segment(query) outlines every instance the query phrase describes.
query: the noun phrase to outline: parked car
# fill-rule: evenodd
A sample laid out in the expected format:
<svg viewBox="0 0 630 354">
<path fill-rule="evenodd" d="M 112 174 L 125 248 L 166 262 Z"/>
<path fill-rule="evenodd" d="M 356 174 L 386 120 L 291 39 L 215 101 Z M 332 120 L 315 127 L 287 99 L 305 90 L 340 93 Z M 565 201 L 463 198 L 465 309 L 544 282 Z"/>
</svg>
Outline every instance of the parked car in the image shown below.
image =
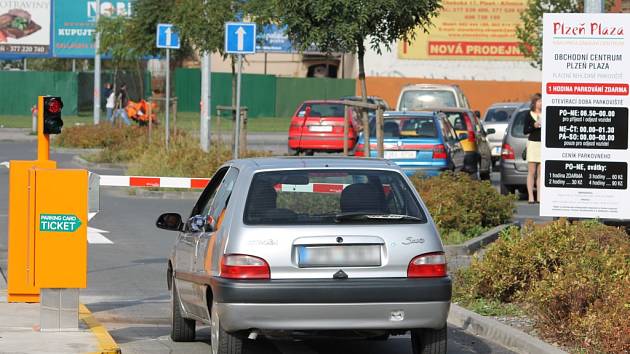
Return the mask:
<svg viewBox="0 0 630 354">
<path fill-rule="evenodd" d="M 524 104 L 519 102 L 509 102 L 507 103 L 497 103 L 493 104 L 488 108 L 482 121 L 483 126 L 486 130 L 493 129 L 494 133 L 488 133 L 487 138 L 490 146 L 493 166 L 501 157 L 501 150 L 503 138 L 510 119 L 514 111 Z"/>
<path fill-rule="evenodd" d="M 194 341 L 197 320 L 210 326 L 213 354 L 238 354 L 243 352 L 243 342 L 261 335 L 283 335 L 321 333 L 381 338 L 411 332 L 413 353 L 446 353 L 447 328 L 446 323 L 451 297 L 451 280 L 447 273 L 444 250 L 436 227 L 416 190 L 397 165 L 387 160 L 342 158 L 261 158 L 232 161 L 221 167 L 211 179 L 186 220 L 176 213 L 165 213 L 157 219 L 156 227 L 179 232 L 168 262 L 167 283 L 172 295 L 172 321 L 171 338 L 176 341 Z"/>
<path fill-rule="evenodd" d="M 528 164 L 524 152 L 526 149 L 528 136 L 523 133 L 525 121 L 529 113 L 529 104 L 522 104 L 512 115 L 502 143 L 500 169 L 500 174 L 501 178 L 500 189 L 502 194 L 514 193 L 518 191 L 522 193 L 527 193 L 526 182 L 527 184 Z"/>
<path fill-rule="evenodd" d="M 457 135 L 466 134 L 467 138 L 461 141 L 462 146 L 465 153 L 464 167 L 467 172 L 475 176 L 479 179 L 486 180 L 490 179 L 490 174 L 492 171 L 492 159 L 490 147 L 487 138 L 487 134 L 482 125 L 479 119 L 473 112 L 468 109 L 456 108 L 440 108 L 439 111 L 445 114 L 448 120 L 455 130 Z M 494 133 L 494 129 L 490 129 L 488 133 Z"/>
<path fill-rule="evenodd" d="M 407 175 L 412 175 L 418 172 L 422 172 L 429 176 L 434 176 L 445 170 L 463 171 L 465 154 L 460 140 L 467 140 L 467 134 L 458 135 L 453 128 L 443 113 L 426 111 L 414 112 L 398 112 L 392 111 L 384 113 L 384 124 L 383 128 L 384 140 L 384 158 L 392 161 L 399 165 Z M 370 135 L 370 157 L 377 157 L 377 143 L 375 125 L 372 123 Z M 364 136 L 360 135 L 355 151 L 355 156 L 363 156 L 363 150 L 365 142 Z"/>
<path fill-rule="evenodd" d="M 438 107 L 449 107 L 470 108 L 468 101 L 461 88 L 457 85 L 421 84 L 414 84 L 406 86 L 401 90 L 397 104 L 397 111 L 415 111 Z"/>
<path fill-rule="evenodd" d="M 348 137 L 344 137 L 344 106 L 341 101 L 304 101 L 298 108 L 291 120 L 289 129 L 288 144 L 289 153 L 295 155 L 302 153 L 311 155 L 315 152 L 338 152 L 343 151 L 343 139 L 347 138 L 349 149 L 353 149 L 357 138 L 357 123 L 352 113 L 351 116 Z"/>
</svg>

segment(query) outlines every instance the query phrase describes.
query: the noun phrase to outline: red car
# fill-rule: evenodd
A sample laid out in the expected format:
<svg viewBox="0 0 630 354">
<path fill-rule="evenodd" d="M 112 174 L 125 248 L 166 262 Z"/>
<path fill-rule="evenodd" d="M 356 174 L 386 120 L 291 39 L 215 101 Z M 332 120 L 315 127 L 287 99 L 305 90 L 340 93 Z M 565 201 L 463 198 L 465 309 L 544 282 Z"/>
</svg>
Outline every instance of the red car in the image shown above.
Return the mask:
<svg viewBox="0 0 630 354">
<path fill-rule="evenodd" d="M 296 155 L 302 153 L 311 155 L 315 152 L 338 152 L 343 151 L 344 127 L 344 106 L 341 101 L 313 101 L 315 100 L 302 103 L 293 115 L 289 129 L 288 145 L 289 153 Z M 351 114 L 351 118 L 349 123 L 348 140 L 348 146 L 349 150 L 354 148 L 357 138 L 357 126 L 354 114 Z"/>
</svg>

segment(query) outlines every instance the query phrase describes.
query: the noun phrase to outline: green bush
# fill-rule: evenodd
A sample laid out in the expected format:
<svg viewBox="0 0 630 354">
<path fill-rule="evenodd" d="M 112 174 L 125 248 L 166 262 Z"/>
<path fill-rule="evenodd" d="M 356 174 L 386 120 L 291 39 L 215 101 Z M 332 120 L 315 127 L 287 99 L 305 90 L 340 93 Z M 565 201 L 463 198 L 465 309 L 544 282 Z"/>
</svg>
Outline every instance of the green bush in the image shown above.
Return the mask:
<svg viewBox="0 0 630 354">
<path fill-rule="evenodd" d="M 582 222 L 571 224 L 564 219 L 544 226 L 527 225 L 521 230 L 514 228 L 505 231 L 496 242 L 488 247 L 482 259 L 474 260 L 470 268 L 456 273 L 455 298 L 465 305 L 472 304 L 481 299 L 506 303 L 520 303 L 535 320 L 540 333 L 546 338 L 587 352 L 630 353 L 630 237 L 622 230 L 593 222 Z"/>
<path fill-rule="evenodd" d="M 83 125 L 64 128 L 61 133 L 54 138 L 53 143 L 55 146 L 71 148 L 105 148 L 111 146 L 119 146 L 127 142 L 137 140 L 142 138 L 146 139 L 146 129 L 135 126 L 130 126 L 116 127 L 106 123 L 96 125 Z"/>
<path fill-rule="evenodd" d="M 410 178 L 429 210 L 431 215 L 439 229 L 445 243 L 460 243 L 477 236 L 489 228 L 503 224 L 511 220 L 515 209 L 514 203 L 515 199 L 514 195 L 502 196 L 489 182 L 473 180 L 468 174 L 445 172 L 436 177 L 428 178 L 418 174 Z"/>
</svg>

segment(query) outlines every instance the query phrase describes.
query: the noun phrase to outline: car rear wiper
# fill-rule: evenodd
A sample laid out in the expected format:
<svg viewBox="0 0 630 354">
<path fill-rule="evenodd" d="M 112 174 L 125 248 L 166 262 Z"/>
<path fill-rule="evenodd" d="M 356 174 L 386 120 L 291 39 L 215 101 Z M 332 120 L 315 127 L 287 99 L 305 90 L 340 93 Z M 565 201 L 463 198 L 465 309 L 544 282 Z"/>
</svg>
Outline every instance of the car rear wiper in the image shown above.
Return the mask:
<svg viewBox="0 0 630 354">
<path fill-rule="evenodd" d="M 415 221 L 422 222 L 423 219 L 414 216 L 398 214 L 380 214 L 376 213 L 356 212 L 350 212 L 346 213 L 340 213 L 335 215 L 335 222 L 341 222 L 345 220 L 400 220 Z"/>
</svg>

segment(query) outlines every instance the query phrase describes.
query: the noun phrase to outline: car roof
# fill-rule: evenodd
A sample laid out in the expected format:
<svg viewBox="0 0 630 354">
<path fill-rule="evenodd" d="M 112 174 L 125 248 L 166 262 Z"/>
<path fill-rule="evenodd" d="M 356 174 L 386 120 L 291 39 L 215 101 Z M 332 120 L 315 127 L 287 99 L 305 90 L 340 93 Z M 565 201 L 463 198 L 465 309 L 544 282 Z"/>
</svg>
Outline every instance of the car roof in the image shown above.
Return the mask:
<svg viewBox="0 0 630 354">
<path fill-rule="evenodd" d="M 490 107 L 489 105 L 488 109 L 500 107 L 508 107 L 512 108 L 513 107 L 517 107 L 517 108 L 528 102 L 500 102 L 498 103 L 493 103 Z"/>
<path fill-rule="evenodd" d="M 434 116 L 436 115 L 436 111 L 432 110 L 424 110 L 420 111 L 386 111 L 382 114 L 384 118 L 413 117 L 423 117 Z"/>
<path fill-rule="evenodd" d="M 233 160 L 227 163 L 237 168 L 250 170 L 253 173 L 264 170 L 303 169 L 325 168 L 336 169 L 355 169 L 359 168 L 374 169 L 399 169 L 397 165 L 389 160 L 372 158 L 365 158 L 345 157 L 275 157 L 253 158 Z"/>
<path fill-rule="evenodd" d="M 435 88 L 444 89 L 455 89 L 459 90 L 460 89 L 459 85 L 453 84 L 409 84 L 405 86 L 404 85 L 403 89 L 431 89 Z"/>
<path fill-rule="evenodd" d="M 312 103 L 333 103 L 342 104 L 342 101 L 340 100 L 306 100 L 301 103 L 301 104 Z"/>
</svg>

